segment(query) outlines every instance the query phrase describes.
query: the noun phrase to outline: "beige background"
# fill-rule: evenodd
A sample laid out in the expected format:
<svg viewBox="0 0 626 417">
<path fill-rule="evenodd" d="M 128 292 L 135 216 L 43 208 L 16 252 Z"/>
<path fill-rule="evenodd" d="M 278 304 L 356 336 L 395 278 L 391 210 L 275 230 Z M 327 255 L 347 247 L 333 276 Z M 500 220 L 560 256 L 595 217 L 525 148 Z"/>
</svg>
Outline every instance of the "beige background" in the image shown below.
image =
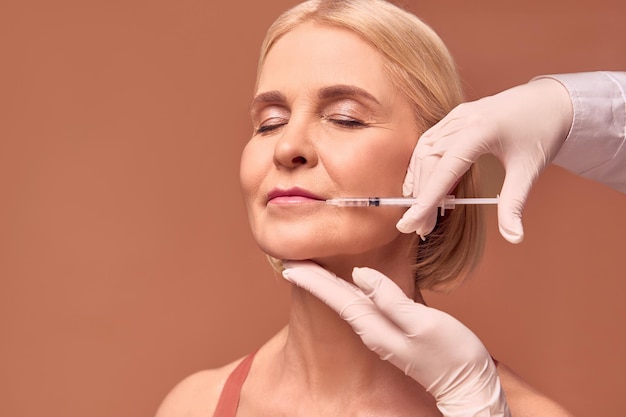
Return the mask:
<svg viewBox="0 0 626 417">
<path fill-rule="evenodd" d="M 246 108 L 251 97 L 258 48 L 268 24 L 293 1 L 248 2 L 180 1 L 40 1 L 3 0 L 0 4 L 0 416 L 150 416 L 171 386 L 193 371 L 223 364 L 257 347 L 285 322 L 287 286 L 275 278 L 250 236 L 238 186 L 238 156 L 251 131 Z M 427 295 L 428 301 L 456 315 L 478 333 L 495 356 L 518 370 L 525 378 L 581 416 L 622 416 L 626 403 L 622 378 L 626 368 L 624 245 L 626 198 L 621 194 L 553 167 L 548 170 L 531 194 L 525 216 L 527 239 L 519 247 L 505 243 L 496 233 L 494 210 L 490 210 L 488 250 L 476 277 L 453 296 Z M 457 58 L 469 99 L 493 93 L 543 73 L 626 68 L 625 2 L 604 0 L 503 2 L 499 1 L 404 1 L 439 32 Z"/>
</svg>

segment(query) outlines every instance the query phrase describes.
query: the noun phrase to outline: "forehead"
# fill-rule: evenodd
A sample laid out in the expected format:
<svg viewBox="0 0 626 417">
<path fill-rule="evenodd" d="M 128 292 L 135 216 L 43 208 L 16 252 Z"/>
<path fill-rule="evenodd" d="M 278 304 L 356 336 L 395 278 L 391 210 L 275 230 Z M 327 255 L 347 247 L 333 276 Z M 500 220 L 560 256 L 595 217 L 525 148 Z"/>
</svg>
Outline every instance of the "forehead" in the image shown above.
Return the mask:
<svg viewBox="0 0 626 417">
<path fill-rule="evenodd" d="M 268 53 L 261 69 L 257 92 L 273 90 L 287 91 L 304 87 L 319 88 L 327 85 L 338 84 L 355 85 L 367 90 L 379 98 L 390 94 L 393 87 L 384 69 L 385 59 L 372 45 L 356 34 L 346 29 L 308 22 L 298 26 L 281 37 Z"/>
</svg>

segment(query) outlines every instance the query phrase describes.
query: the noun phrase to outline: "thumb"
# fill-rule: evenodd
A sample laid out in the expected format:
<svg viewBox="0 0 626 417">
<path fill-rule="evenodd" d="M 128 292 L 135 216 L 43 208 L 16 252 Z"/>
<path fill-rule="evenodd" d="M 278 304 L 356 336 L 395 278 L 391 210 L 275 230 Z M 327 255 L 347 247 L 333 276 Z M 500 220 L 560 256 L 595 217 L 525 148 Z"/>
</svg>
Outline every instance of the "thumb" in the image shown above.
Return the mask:
<svg viewBox="0 0 626 417">
<path fill-rule="evenodd" d="M 419 318 L 424 319 L 428 314 L 429 308 L 421 304 L 415 302 L 406 295 L 398 285 L 385 275 L 374 269 L 364 267 L 353 269 L 353 280 L 387 317 L 406 334 L 414 334 L 419 332 L 424 323 Z"/>
<path fill-rule="evenodd" d="M 516 244 L 521 242 L 524 236 L 524 232 L 522 222 L 522 213 L 524 208 L 531 188 L 537 176 L 537 173 L 526 172 L 522 167 L 521 169 L 508 169 L 505 178 L 498 203 L 498 219 L 499 231 L 504 238 L 511 243 Z"/>
<path fill-rule="evenodd" d="M 350 325 L 368 348 L 376 353 L 384 360 L 390 358 L 393 354 L 390 347 L 402 345 L 403 336 L 397 332 L 396 328 L 378 309 L 374 302 L 357 287 L 336 276 L 315 263 L 306 261 L 290 261 L 285 263 L 286 268 L 283 275 L 287 280 L 305 289 L 325 303 Z"/>
<path fill-rule="evenodd" d="M 288 281 L 306 290 L 340 314 L 346 307 L 352 303 L 357 303 L 361 300 L 367 299 L 360 289 L 313 262 L 309 261 L 284 261 L 285 270 L 282 273 L 283 277 Z"/>
</svg>

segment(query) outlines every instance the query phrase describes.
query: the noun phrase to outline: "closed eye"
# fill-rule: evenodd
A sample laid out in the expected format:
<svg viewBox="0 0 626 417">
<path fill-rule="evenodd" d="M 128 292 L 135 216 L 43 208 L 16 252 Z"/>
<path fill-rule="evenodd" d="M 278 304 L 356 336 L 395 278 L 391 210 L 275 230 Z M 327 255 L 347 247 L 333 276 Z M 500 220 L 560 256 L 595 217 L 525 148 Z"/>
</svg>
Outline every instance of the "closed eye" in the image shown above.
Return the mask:
<svg viewBox="0 0 626 417">
<path fill-rule="evenodd" d="M 288 123 L 287 119 L 275 117 L 276 118 L 271 118 L 263 122 L 260 126 L 255 129 L 255 135 L 260 134 L 262 135 L 270 133 L 280 128 Z"/>
<path fill-rule="evenodd" d="M 340 115 L 332 115 L 328 116 L 324 116 L 324 120 L 343 128 L 355 129 L 364 128 L 368 126 L 368 124 L 360 120 Z"/>
</svg>

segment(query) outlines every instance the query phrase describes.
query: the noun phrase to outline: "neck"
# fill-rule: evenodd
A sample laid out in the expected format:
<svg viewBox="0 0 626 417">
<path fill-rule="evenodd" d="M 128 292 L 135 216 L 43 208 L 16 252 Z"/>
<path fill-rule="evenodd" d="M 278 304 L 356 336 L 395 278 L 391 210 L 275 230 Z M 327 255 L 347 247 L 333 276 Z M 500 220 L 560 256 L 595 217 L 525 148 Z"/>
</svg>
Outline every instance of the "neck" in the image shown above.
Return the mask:
<svg viewBox="0 0 626 417">
<path fill-rule="evenodd" d="M 327 391 L 335 393 L 339 390 L 355 390 L 367 383 L 388 383 L 394 380 L 403 381 L 406 377 L 389 363 L 379 359 L 377 355 L 368 349 L 347 322 L 320 300 L 299 287 L 293 286 L 291 311 L 288 331 L 285 343 L 285 358 L 307 382 L 309 390 Z M 421 300 L 421 295 L 415 286 L 408 255 L 405 243 L 399 242 L 403 244 L 392 245 L 384 250 L 376 250 L 371 253 L 314 260 L 337 276 L 352 282 L 352 268 L 366 266 L 378 270 L 398 284 L 409 298 Z"/>
</svg>

